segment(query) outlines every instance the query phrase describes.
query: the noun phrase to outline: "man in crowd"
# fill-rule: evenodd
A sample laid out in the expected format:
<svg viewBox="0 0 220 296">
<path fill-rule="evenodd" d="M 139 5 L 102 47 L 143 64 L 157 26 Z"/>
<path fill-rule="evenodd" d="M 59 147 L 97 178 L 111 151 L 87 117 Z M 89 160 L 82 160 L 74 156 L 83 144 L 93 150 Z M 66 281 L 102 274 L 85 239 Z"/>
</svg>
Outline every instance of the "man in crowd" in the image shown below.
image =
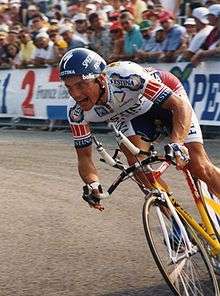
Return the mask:
<svg viewBox="0 0 220 296">
<path fill-rule="evenodd" d="M 193 56 L 191 61 L 195 66 L 199 64 L 201 61 L 214 58 L 215 59 L 220 57 L 220 4 L 214 4 L 210 6 L 209 7 L 208 18 L 211 26 L 212 25 L 213 25 L 213 29 L 211 30 L 209 34 L 206 38 L 201 47 L 201 50 Z"/>
<path fill-rule="evenodd" d="M 121 25 L 125 32 L 124 45 L 124 51 L 120 58 L 124 60 L 133 59 L 138 50 L 142 48 L 143 42 L 143 38 L 138 25 L 134 23 L 134 18 L 132 14 L 128 12 L 123 12 L 120 16 L 120 21 Z"/>
<path fill-rule="evenodd" d="M 186 29 L 182 26 L 175 23 L 175 19 L 173 15 L 173 14 L 168 11 L 164 11 L 160 13 L 159 19 L 160 23 L 164 30 L 166 34 L 165 40 L 164 43 L 164 50 L 163 48 L 164 56 L 163 61 L 166 62 L 175 62 L 177 58 L 180 54 L 185 48 L 185 44 L 186 38 L 185 40 Z"/>
<path fill-rule="evenodd" d="M 60 34 L 63 38 L 67 44 L 68 45 L 67 50 L 79 47 L 87 47 L 88 45 L 83 39 L 76 36 L 75 35 L 73 27 L 69 25 L 62 25 L 60 28 L 59 32 Z"/>
<path fill-rule="evenodd" d="M 205 40 L 213 28 L 213 26 L 209 25 L 209 22 L 207 18 L 209 11 L 206 7 L 198 7 L 193 10 L 192 13 L 195 19 L 197 32 L 191 41 L 188 48 L 183 52 L 182 56 L 182 60 L 185 61 L 191 61 L 191 58 L 196 54 L 203 44 Z"/>
</svg>

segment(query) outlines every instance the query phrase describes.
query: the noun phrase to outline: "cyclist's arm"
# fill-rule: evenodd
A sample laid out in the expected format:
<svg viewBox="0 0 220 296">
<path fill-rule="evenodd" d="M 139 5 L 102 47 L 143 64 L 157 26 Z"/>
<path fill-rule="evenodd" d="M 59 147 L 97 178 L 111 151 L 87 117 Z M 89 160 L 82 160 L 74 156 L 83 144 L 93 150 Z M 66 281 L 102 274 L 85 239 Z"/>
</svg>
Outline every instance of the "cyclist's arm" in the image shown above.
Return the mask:
<svg viewBox="0 0 220 296">
<path fill-rule="evenodd" d="M 91 145 L 83 148 L 76 148 L 76 150 L 78 158 L 78 168 L 79 174 L 82 179 L 86 184 L 90 184 L 93 182 L 99 181 L 97 170 L 92 159 L 92 147 Z"/>
<path fill-rule="evenodd" d="M 186 137 L 187 137 L 191 124 L 192 109 L 189 103 L 185 100 L 180 99 L 178 96 L 173 93 L 172 93 L 168 99 L 161 105 L 161 107 L 170 110 L 172 113 L 172 122 L 173 126 L 171 135 L 170 137 L 172 142 L 176 143 L 183 144 Z"/>
</svg>

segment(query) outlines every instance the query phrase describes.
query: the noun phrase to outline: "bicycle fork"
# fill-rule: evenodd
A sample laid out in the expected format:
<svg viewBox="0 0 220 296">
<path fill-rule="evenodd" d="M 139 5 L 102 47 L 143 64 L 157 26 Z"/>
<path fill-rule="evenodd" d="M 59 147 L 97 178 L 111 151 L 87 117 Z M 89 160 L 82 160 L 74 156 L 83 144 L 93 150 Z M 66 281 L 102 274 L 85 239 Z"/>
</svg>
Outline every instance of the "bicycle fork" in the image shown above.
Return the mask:
<svg viewBox="0 0 220 296">
<path fill-rule="evenodd" d="M 185 258 L 187 258 L 197 252 L 197 248 L 192 244 L 189 238 L 184 226 L 171 201 L 167 193 L 165 192 L 161 192 L 161 199 L 165 201 L 166 201 L 167 207 L 169 208 L 165 208 L 165 210 L 161 209 L 161 207 L 156 207 L 157 214 L 161 225 L 164 238 L 166 246 L 167 246 L 169 256 L 171 260 L 172 264 L 176 264 L 177 262 L 182 260 Z M 169 215 L 169 218 L 173 217 L 178 227 L 179 227 L 181 240 L 183 240 L 184 244 L 185 251 L 184 254 L 182 254 L 178 253 L 178 256 L 174 256 L 173 253 L 173 249 L 172 249 L 169 235 L 164 219 L 162 212 L 168 217 Z"/>
</svg>

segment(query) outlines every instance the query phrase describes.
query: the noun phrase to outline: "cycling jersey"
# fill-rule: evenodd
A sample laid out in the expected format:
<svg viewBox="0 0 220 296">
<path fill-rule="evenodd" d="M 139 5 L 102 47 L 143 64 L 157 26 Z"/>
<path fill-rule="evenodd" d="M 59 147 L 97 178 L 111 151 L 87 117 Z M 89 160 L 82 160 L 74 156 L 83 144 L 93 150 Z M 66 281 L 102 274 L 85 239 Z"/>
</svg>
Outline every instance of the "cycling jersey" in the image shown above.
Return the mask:
<svg viewBox="0 0 220 296">
<path fill-rule="evenodd" d="M 109 64 L 104 71 L 106 79 L 108 96 L 105 105 L 95 105 L 90 111 L 83 111 L 79 105 L 71 98 L 68 105 L 68 116 L 76 148 L 82 148 L 92 144 L 92 140 L 89 125 L 90 122 L 101 122 L 108 121 L 115 122 L 117 128 L 123 132 L 127 136 L 138 134 L 143 135 L 151 140 L 154 137 L 155 131 L 154 121 L 158 116 L 162 118 L 162 125 L 167 125 L 169 131 L 173 128 L 171 120 L 172 116 L 169 111 L 161 108 L 161 104 L 165 102 L 173 92 L 179 95 L 184 94 L 181 99 L 187 99 L 187 96 L 179 80 L 171 73 L 151 68 L 144 68 L 132 62 L 127 62 L 123 61 Z M 198 133 L 198 125 L 197 128 L 197 137 L 201 137 Z"/>
</svg>

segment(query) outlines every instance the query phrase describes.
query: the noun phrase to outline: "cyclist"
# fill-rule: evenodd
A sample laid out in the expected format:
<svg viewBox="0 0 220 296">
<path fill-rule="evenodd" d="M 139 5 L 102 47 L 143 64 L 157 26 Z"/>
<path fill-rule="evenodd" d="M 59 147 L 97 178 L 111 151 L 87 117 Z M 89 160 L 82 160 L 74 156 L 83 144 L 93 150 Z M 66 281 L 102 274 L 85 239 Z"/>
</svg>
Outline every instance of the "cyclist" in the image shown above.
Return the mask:
<svg viewBox="0 0 220 296">
<path fill-rule="evenodd" d="M 116 62 L 109 65 L 97 54 L 89 49 L 77 48 L 67 52 L 60 61 L 60 76 L 68 90 L 71 97 L 69 101 L 68 115 L 78 159 L 78 168 L 79 174 L 86 185 L 87 191 L 83 197 L 91 207 L 101 210 L 103 209 L 98 196 L 102 191 L 96 167 L 92 159 L 92 141 L 89 123 L 94 122 L 112 121 L 134 144 L 141 148 L 147 143 L 140 139 L 142 135 L 153 141 L 157 132 L 156 122 L 167 129 L 176 160 L 178 170 L 187 165 L 191 173 L 204 181 L 212 192 L 216 194 L 220 193 L 220 169 L 214 166 L 209 159 L 204 149 L 202 135 L 198 121 L 182 85 L 178 79 L 171 73 L 150 68 L 144 68 L 135 63 L 127 61 Z M 136 158 L 123 146 L 122 150 L 126 156 L 129 164 L 136 162 Z"/>
</svg>

